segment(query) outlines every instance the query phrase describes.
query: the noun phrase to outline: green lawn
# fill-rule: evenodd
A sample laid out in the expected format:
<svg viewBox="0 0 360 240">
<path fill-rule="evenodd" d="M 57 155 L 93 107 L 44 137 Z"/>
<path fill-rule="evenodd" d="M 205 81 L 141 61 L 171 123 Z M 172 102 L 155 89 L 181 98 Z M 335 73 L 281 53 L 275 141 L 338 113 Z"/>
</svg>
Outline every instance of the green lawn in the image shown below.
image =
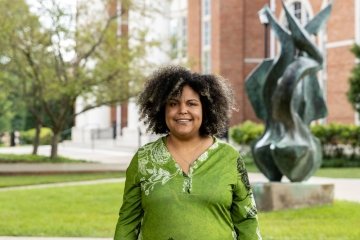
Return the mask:
<svg viewBox="0 0 360 240">
<path fill-rule="evenodd" d="M 273 212 L 259 214 L 260 226 L 265 240 L 326 240 L 356 240 L 360 239 L 360 230 L 359 226 L 360 212 L 360 204 L 342 201 L 337 201 L 331 206 L 316 207 L 305 209 L 289 210 Z"/>
<path fill-rule="evenodd" d="M 65 236 L 112 237 L 122 199 L 123 183 L 116 183 L 112 184 L 101 184 L 89 186 L 76 186 L 57 188 L 8 191 L 10 192 L 0 192 L 0 235 L 21 236 Z M 360 204 L 341 201 L 337 201 L 334 205 L 319 207 L 263 213 L 259 214 L 260 227 L 264 240 L 356 240 L 360 239 L 359 221 L 360 217 Z"/>
<path fill-rule="evenodd" d="M 24 154 L 0 154 L 0 163 L 71 163 L 78 162 L 76 163 L 83 162 L 88 162 L 85 160 L 73 159 L 65 157 L 59 156 L 53 159 L 47 156 L 40 155 Z"/>
<path fill-rule="evenodd" d="M 321 177 L 340 178 L 360 178 L 360 168 L 320 168 L 315 174 L 315 176 Z"/>
<path fill-rule="evenodd" d="M 321 177 L 336 178 L 360 178 L 360 168 L 319 168 L 314 175 L 315 176 Z M 248 172 L 253 173 L 260 173 L 260 172 L 255 165 L 255 164 L 247 162 L 246 164 L 246 168 Z"/>
<path fill-rule="evenodd" d="M 112 184 L 102 184 L 87 186 L 77 186 L 56 188 L 25 190 L 20 190 L 5 192 L 0 192 L 0 236 L 74 236 L 111 237 L 114 231 L 120 205 L 122 201 L 123 184 L 118 183 Z"/>
<path fill-rule="evenodd" d="M 110 178 L 118 178 L 126 176 L 124 172 L 105 172 L 103 173 L 94 173 L 72 174 L 63 174 L 41 175 L 27 175 L 19 176 L 15 175 L 3 176 L 0 175 L 0 188 L 4 187 L 15 186 L 27 185 L 40 184 L 49 183 L 64 182 L 79 181 L 90 180 Z"/>
</svg>

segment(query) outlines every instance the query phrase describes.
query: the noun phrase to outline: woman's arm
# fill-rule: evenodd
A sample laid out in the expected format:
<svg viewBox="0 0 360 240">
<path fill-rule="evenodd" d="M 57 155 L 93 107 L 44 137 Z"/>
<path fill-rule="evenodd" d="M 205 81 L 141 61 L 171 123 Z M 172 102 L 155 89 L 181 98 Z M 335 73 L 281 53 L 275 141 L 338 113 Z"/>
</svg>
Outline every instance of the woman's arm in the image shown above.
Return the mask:
<svg viewBox="0 0 360 240">
<path fill-rule="evenodd" d="M 137 240 L 139 234 L 142 216 L 143 216 L 143 210 L 141 204 L 141 189 L 140 182 L 138 178 L 138 164 L 137 153 L 132 160 L 126 172 L 126 177 L 123 201 L 119 214 L 119 218 L 117 224 L 115 232 L 114 240 Z"/>
<path fill-rule="evenodd" d="M 248 178 L 248 175 L 244 163 L 240 157 L 239 157 L 237 161 L 237 183 L 233 190 L 233 200 L 231 208 L 231 214 L 234 226 L 237 236 L 237 240 L 262 240 L 260 233 L 258 225 L 256 204 L 254 198 Z"/>
</svg>

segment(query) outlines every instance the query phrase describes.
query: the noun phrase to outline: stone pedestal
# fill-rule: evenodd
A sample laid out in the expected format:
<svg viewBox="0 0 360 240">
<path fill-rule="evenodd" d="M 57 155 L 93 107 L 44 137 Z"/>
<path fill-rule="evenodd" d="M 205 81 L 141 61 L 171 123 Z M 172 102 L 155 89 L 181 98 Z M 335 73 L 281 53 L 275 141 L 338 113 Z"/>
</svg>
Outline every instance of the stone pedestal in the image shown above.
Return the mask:
<svg viewBox="0 0 360 240">
<path fill-rule="evenodd" d="M 323 184 L 301 183 L 287 183 L 269 182 L 267 183 L 256 183 L 252 184 L 253 191 L 258 210 L 261 211 L 269 211 L 285 209 L 292 208 L 300 208 L 312 206 L 319 205 L 331 204 L 334 199 L 334 184 Z"/>
</svg>

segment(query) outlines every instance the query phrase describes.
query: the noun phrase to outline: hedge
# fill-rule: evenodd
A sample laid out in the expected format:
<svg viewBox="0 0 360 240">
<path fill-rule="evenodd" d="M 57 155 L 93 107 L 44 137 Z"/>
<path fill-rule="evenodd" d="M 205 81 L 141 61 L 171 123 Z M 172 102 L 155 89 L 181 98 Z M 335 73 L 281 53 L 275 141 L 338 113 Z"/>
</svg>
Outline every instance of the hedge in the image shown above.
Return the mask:
<svg viewBox="0 0 360 240">
<path fill-rule="evenodd" d="M 340 124 L 338 122 L 325 125 L 311 125 L 310 129 L 314 136 L 318 138 L 322 144 L 323 158 L 323 167 L 360 167 L 360 126 Z M 230 135 L 233 141 L 241 145 L 250 145 L 259 138 L 260 138 L 264 131 L 264 124 L 252 122 L 250 120 L 235 126 L 230 129 Z"/>
<path fill-rule="evenodd" d="M 26 131 L 21 131 L 20 133 L 20 137 L 19 137 L 21 145 L 22 144 L 32 144 L 35 136 L 35 130 L 34 128 Z M 41 128 L 40 137 L 40 145 L 47 145 L 51 143 L 52 132 L 50 128 Z"/>
</svg>

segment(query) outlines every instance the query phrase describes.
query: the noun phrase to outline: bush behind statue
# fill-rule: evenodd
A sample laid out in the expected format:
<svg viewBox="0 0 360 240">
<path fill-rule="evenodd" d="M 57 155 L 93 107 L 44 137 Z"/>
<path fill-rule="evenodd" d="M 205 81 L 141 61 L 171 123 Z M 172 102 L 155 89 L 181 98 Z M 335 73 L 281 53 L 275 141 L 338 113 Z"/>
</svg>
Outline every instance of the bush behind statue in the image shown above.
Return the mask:
<svg viewBox="0 0 360 240">
<path fill-rule="evenodd" d="M 35 135 L 35 129 L 33 128 L 26 131 L 21 131 L 20 133 L 20 137 L 19 137 L 21 145 L 22 144 L 33 144 L 34 139 Z M 50 128 L 48 128 L 42 127 L 40 133 L 40 145 L 49 145 L 51 142 L 52 132 Z"/>
<path fill-rule="evenodd" d="M 340 124 L 338 122 L 325 125 L 312 125 L 311 128 L 313 135 L 319 139 L 322 145 L 323 157 L 324 155 L 322 167 L 360 167 L 360 126 Z M 246 121 L 244 123 L 234 126 L 230 130 L 230 136 L 234 142 L 240 145 L 250 145 L 256 141 L 264 132 L 264 124 Z"/>
</svg>

